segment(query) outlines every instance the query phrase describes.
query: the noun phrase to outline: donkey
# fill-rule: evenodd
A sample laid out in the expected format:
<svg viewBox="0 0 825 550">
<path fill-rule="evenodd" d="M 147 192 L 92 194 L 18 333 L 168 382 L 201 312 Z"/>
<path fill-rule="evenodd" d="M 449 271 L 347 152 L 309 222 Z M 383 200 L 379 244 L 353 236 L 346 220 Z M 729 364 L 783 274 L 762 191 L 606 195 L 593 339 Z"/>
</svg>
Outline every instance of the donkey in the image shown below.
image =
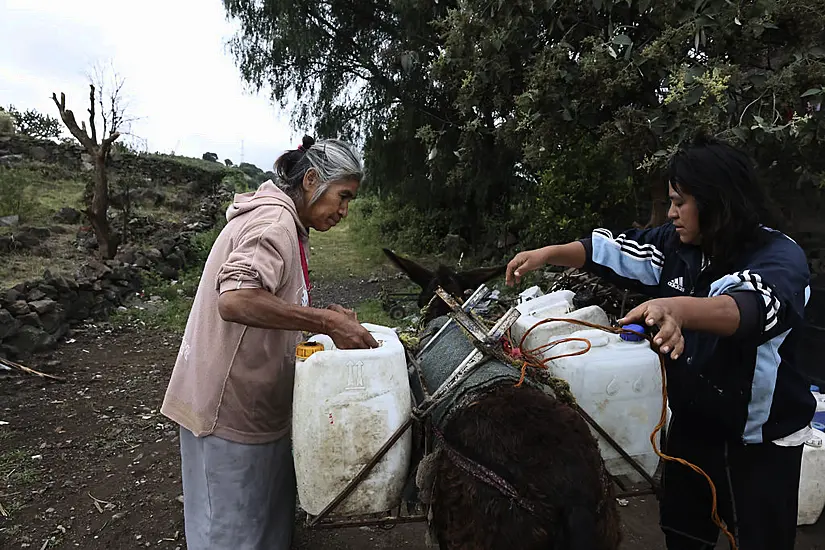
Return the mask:
<svg viewBox="0 0 825 550">
<path fill-rule="evenodd" d="M 442 550 L 497 550 L 508 547 L 529 550 L 616 550 L 621 539 L 618 512 L 609 479 L 597 443 L 585 421 L 569 404 L 534 382 L 517 388 L 518 370 L 493 358 L 481 364 L 447 400 L 435 408 L 430 418 L 441 449 L 417 465 L 416 482 L 422 502 L 431 504 L 432 530 Z M 419 363 L 426 386 L 434 391 L 474 346 L 459 327 L 452 325 L 421 355 Z M 497 269 L 475 270 L 472 277 L 442 267 L 434 274 L 412 261 L 384 252 L 424 290 L 418 304 L 426 304 L 438 284 L 456 296 L 497 274 Z M 429 322 L 421 338 L 422 347 L 448 319 L 441 315 Z M 417 399 L 423 395 L 417 374 L 410 377 Z"/>
<path fill-rule="evenodd" d="M 398 256 L 388 249 L 384 248 L 383 251 L 390 261 L 405 273 L 410 280 L 421 288 L 418 298 L 418 307 L 423 308 L 429 303 L 435 294 L 435 288 L 440 287 L 460 301 L 467 291 L 474 290 L 482 284 L 506 272 L 506 264 L 492 267 L 475 269 L 458 272 L 449 267 L 441 264 L 433 272 L 412 260 Z M 440 299 L 436 301 L 423 320 L 425 323 L 437 317 L 448 314 L 449 308 Z"/>
</svg>

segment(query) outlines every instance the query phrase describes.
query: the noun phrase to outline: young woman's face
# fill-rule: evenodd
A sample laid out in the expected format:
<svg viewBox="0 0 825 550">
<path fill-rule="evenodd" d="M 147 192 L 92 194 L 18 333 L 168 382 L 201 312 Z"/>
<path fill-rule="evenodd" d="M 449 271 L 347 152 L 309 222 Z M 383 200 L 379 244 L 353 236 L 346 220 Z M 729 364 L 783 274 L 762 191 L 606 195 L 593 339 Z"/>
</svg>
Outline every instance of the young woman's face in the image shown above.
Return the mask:
<svg viewBox="0 0 825 550">
<path fill-rule="evenodd" d="M 317 201 L 310 206 L 301 209 L 299 216 L 306 227 L 321 231 L 327 231 L 339 223 L 348 213 L 349 202 L 356 197 L 359 186 L 359 182 L 355 180 L 338 180 L 330 183 L 326 190 Z M 319 183 L 314 175 L 314 171 L 308 171 L 307 175 L 304 180 L 304 204 L 308 205 Z"/>
<path fill-rule="evenodd" d="M 668 212 L 668 216 L 676 228 L 677 233 L 682 243 L 696 245 L 701 244 L 701 235 L 699 223 L 699 215 L 698 206 L 694 197 L 683 192 L 681 194 L 675 190 L 671 184 L 669 187 L 669 197 L 671 204 Z"/>
</svg>

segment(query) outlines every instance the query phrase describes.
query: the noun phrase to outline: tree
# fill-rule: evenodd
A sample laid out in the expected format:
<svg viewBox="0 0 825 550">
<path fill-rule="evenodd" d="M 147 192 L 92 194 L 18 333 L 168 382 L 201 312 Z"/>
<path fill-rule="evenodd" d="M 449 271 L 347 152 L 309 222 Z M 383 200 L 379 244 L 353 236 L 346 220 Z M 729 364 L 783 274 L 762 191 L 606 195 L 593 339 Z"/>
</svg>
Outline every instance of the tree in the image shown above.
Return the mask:
<svg viewBox="0 0 825 550">
<path fill-rule="evenodd" d="M 825 140 L 825 116 L 820 109 L 825 93 L 825 0 L 760 0 L 744 3 L 725 0 L 546 0 L 472 0 L 343 1 L 223 0 L 228 14 L 241 24 L 231 46 L 245 80 L 260 89 L 267 88 L 283 106 L 293 105 L 295 126 L 314 124 L 317 134 L 362 138 L 369 176 L 364 188 L 395 208 L 414 208 L 422 226 L 445 235 L 449 230 L 478 245 L 490 240 L 481 229 L 510 227 L 539 243 L 579 234 L 594 223 L 655 225 L 665 218 L 663 169 L 671 153 L 700 129 L 745 147 L 757 160 L 774 193 L 783 198 L 825 185 L 825 157 L 819 154 Z"/>
<path fill-rule="evenodd" d="M 12 116 L 15 122 L 15 126 L 18 133 L 39 139 L 57 139 L 60 135 L 60 120 L 32 109 L 28 109 L 22 112 L 17 110 L 14 105 L 10 105 L 7 112 Z"/>
<path fill-rule="evenodd" d="M 79 126 L 72 111 L 66 108 L 65 94 L 60 93 L 60 100 L 55 93 L 52 98 L 59 112 L 61 119 L 71 133 L 92 157 L 94 164 L 94 176 L 92 188 L 87 190 L 86 203 L 86 214 L 93 228 L 98 244 L 100 256 L 105 259 L 114 258 L 120 243 L 120 236 L 112 231 L 108 218 L 109 199 L 108 162 L 114 142 L 121 135 L 119 129 L 128 122 L 125 112 L 123 93 L 124 79 L 113 72 L 111 82 L 105 82 L 102 70 L 97 69 L 90 85 L 89 104 L 89 128 L 88 133 L 85 121 Z M 99 117 L 102 122 L 102 139 L 98 139 L 97 124 L 95 120 Z M 96 112 L 96 103 L 100 110 Z"/>
<path fill-rule="evenodd" d="M 0 106 L 0 135 L 7 135 L 15 133 L 15 121 L 11 114 L 7 112 Z"/>
</svg>

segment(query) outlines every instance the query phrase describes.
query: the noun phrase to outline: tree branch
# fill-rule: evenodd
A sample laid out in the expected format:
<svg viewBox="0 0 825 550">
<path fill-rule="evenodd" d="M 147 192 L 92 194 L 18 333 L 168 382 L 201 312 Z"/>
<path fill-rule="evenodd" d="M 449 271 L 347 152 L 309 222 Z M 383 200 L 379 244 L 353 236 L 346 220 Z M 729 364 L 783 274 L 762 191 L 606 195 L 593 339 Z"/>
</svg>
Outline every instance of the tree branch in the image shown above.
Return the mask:
<svg viewBox="0 0 825 550">
<path fill-rule="evenodd" d="M 95 111 L 94 107 L 95 101 L 95 88 L 94 84 L 90 84 L 90 107 L 88 111 L 89 115 L 90 128 L 91 132 L 91 139 L 94 144 L 98 144 L 95 122 Z"/>
<path fill-rule="evenodd" d="M 74 137 L 91 153 L 95 152 L 96 143 L 92 141 L 85 131 L 79 127 L 72 111 L 65 108 L 65 94 L 62 92 L 59 102 L 55 93 L 53 93 L 52 98 L 58 109 L 61 119 L 67 128 Z"/>
</svg>

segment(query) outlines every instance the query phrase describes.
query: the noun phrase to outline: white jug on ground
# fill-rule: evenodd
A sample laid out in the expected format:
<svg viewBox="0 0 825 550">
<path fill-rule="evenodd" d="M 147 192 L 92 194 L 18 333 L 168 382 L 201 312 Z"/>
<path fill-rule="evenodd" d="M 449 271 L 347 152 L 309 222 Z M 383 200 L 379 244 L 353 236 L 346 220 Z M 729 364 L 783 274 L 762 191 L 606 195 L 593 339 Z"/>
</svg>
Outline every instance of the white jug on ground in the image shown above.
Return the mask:
<svg viewBox="0 0 825 550">
<path fill-rule="evenodd" d="M 811 525 L 817 522 L 825 507 L 825 433 L 814 428 L 814 434 L 804 445 L 800 478 L 797 525 Z"/>
<path fill-rule="evenodd" d="M 389 438 L 410 417 L 412 404 L 405 353 L 397 334 L 390 328 L 363 323 L 380 345 L 376 349 L 356 350 L 339 350 L 327 335 L 315 335 L 310 341 L 324 346 L 322 352 L 300 347 L 298 354 L 310 355 L 296 362 L 292 430 L 294 458 L 299 499 L 302 508 L 310 515 L 318 515 L 374 456 Z M 408 429 L 352 493 L 331 512 L 331 516 L 354 516 L 387 511 L 399 505 L 411 458 L 412 432 Z"/>
</svg>

